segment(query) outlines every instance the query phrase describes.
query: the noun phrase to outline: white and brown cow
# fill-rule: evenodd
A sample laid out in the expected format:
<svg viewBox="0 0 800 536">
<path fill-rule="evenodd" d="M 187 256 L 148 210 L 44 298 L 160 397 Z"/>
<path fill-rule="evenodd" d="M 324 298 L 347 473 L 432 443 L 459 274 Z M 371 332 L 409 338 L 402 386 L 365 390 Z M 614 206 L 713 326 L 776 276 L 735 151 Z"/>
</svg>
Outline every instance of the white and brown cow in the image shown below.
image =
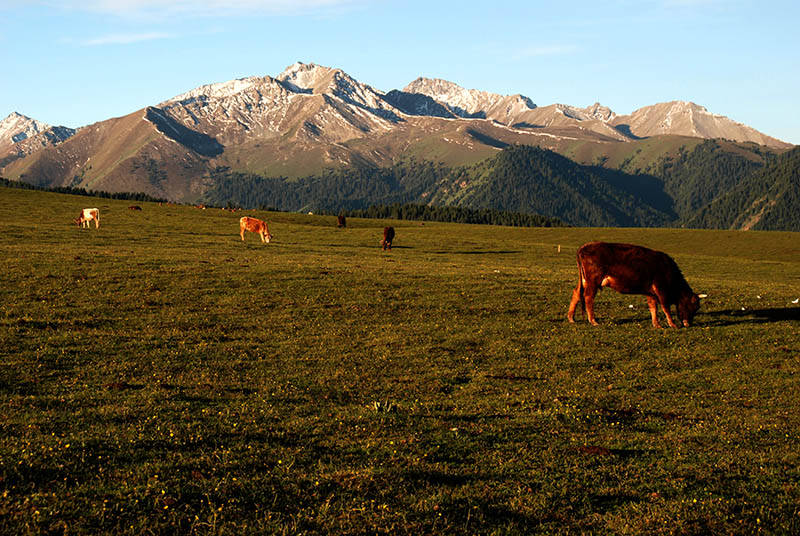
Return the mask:
<svg viewBox="0 0 800 536">
<path fill-rule="evenodd" d="M 273 237 L 270 233 L 266 222 L 262 220 L 246 216 L 241 218 L 240 219 L 240 234 L 242 241 L 244 241 L 245 230 L 259 234 L 259 235 L 263 243 L 269 243 Z"/>
<path fill-rule="evenodd" d="M 94 220 L 97 229 L 99 226 L 99 208 L 86 208 L 82 210 L 79 216 L 75 221 L 77 226 L 82 227 L 90 227 L 90 222 Z"/>
</svg>

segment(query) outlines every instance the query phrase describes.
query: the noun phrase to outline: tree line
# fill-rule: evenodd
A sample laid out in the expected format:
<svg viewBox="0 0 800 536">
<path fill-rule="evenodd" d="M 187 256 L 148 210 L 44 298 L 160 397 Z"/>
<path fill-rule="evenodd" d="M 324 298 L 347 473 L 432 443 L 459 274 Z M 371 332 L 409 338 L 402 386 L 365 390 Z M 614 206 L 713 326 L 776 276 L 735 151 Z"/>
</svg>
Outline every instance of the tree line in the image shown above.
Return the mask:
<svg viewBox="0 0 800 536">
<path fill-rule="evenodd" d="M 476 209 L 454 206 L 438 206 L 415 204 L 403 204 L 397 203 L 389 205 L 374 205 L 365 209 L 343 210 L 338 212 L 339 216 L 376 219 L 386 219 L 477 224 L 523 227 L 564 227 L 564 223 L 557 219 L 534 214 L 504 211 L 486 208 Z M 326 211 L 322 213 L 335 214 Z"/>
<path fill-rule="evenodd" d="M 144 202 L 168 202 L 163 198 L 157 198 L 141 192 L 110 192 L 98 190 L 87 190 L 83 188 L 78 188 L 65 186 L 47 187 L 30 184 L 22 181 L 15 181 L 3 178 L 0 178 L 0 186 L 11 188 L 33 190 L 76 195 L 121 200 L 128 200 Z"/>
</svg>

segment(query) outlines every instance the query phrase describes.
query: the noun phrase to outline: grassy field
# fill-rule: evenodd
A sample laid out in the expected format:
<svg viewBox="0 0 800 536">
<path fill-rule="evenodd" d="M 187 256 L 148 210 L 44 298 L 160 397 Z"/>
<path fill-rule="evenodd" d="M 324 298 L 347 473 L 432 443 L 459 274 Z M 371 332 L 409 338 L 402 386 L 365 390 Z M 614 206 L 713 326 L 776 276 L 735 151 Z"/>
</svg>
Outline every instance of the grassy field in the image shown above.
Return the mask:
<svg viewBox="0 0 800 536">
<path fill-rule="evenodd" d="M 394 250 L 380 251 L 382 221 L 349 219 L 347 229 L 337 229 L 333 217 L 247 211 L 268 220 L 275 240 L 266 246 L 250 233 L 243 244 L 238 237 L 238 213 L 142 203 L 142 211 L 127 210 L 132 203 L 0 188 L 0 408 L 0 532 L 6 534 L 241 534 L 245 533 L 436 534 L 794 534 L 800 533 L 800 308 L 791 302 L 800 296 L 800 238 L 799 234 L 655 229 L 532 229 L 398 222 Z M 692 328 L 653 330 L 644 298 L 605 291 L 597 299 L 598 326 L 566 323 L 565 314 L 576 278 L 575 249 L 591 239 L 637 242 L 672 254 L 695 291 L 709 294 Z M 85 205 L 101 208 L 101 228 L 77 229 L 71 222 Z"/>
</svg>

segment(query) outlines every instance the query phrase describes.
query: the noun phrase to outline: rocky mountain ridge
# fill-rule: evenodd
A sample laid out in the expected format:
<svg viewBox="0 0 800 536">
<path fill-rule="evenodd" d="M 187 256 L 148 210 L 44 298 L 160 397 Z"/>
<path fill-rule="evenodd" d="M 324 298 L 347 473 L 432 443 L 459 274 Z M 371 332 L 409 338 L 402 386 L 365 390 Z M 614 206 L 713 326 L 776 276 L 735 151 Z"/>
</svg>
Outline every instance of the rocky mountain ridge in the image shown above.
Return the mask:
<svg viewBox="0 0 800 536">
<path fill-rule="evenodd" d="M 61 126 L 54 127 L 16 112 L 12 113 L 0 122 L 0 169 L 4 160 L 11 160 L 22 157 L 44 147 L 55 145 L 67 139 L 75 133 L 74 129 Z"/>
<path fill-rule="evenodd" d="M 212 170 L 224 168 L 267 176 L 303 176 L 331 166 L 386 165 L 399 158 L 414 157 L 455 165 L 475 163 L 512 144 L 540 146 L 573 157 L 577 146 L 588 154 L 583 161 L 591 161 L 642 138 L 667 136 L 716 137 L 753 142 L 782 150 L 790 146 L 692 103 L 676 102 L 653 105 L 621 117 L 599 103 L 583 108 L 562 104 L 539 106 L 522 94 L 506 96 L 468 89 L 440 79 L 419 78 L 402 89 L 385 93 L 351 77 L 341 69 L 297 62 L 275 77 L 257 76 L 201 86 L 143 110 L 75 130 L 59 130 L 13 115 L 0 123 L 0 172 L 7 177 L 43 185 L 68 186 L 115 191 L 135 191 L 182 201 L 196 199 L 209 185 Z"/>
</svg>

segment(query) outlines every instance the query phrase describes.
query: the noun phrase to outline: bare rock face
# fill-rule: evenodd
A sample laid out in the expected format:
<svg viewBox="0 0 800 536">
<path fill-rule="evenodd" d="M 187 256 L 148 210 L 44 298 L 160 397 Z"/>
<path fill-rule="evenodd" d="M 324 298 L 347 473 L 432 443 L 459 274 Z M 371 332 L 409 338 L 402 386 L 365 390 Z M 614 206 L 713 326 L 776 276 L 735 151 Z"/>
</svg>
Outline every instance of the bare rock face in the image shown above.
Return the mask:
<svg viewBox="0 0 800 536">
<path fill-rule="evenodd" d="M 20 157 L 31 153 L 43 147 L 59 144 L 74 134 L 76 130 L 61 126 L 54 127 L 15 112 L 0 121 L 0 159 L 10 156 Z"/>
<path fill-rule="evenodd" d="M 724 116 L 711 113 L 704 107 L 692 102 L 680 101 L 672 101 L 643 107 L 626 116 L 618 116 L 612 119 L 612 124 L 623 129 L 640 138 L 666 134 L 671 134 L 703 138 L 721 138 L 744 142 L 752 142 L 780 149 L 790 148 L 792 145 L 766 135 L 752 128 L 732 120 Z"/>
<path fill-rule="evenodd" d="M 403 93 L 424 95 L 445 106 L 456 116 L 464 118 L 480 118 L 494 120 L 504 124 L 510 124 L 514 122 L 514 118 L 525 111 L 535 109 L 536 105 L 527 97 L 520 94 L 508 96 L 472 89 L 465 89 L 454 83 L 445 80 L 420 77 L 409 84 L 403 89 Z"/>
</svg>

